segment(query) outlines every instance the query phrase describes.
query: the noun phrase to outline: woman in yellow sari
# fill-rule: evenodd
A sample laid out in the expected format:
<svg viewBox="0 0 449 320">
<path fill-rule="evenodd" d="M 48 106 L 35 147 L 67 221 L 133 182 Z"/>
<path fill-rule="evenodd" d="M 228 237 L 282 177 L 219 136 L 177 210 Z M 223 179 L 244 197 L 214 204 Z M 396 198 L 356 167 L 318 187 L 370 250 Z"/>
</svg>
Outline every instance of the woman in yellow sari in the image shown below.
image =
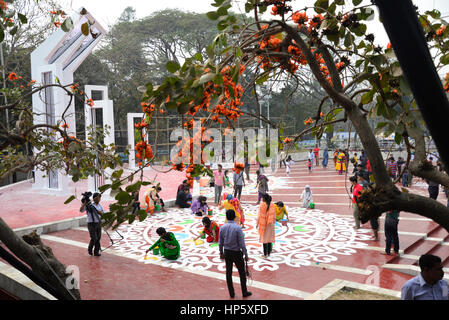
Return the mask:
<svg viewBox="0 0 449 320">
<path fill-rule="evenodd" d="M 346 170 L 346 157 L 344 153 L 342 152 L 340 152 L 337 157 L 337 159 L 336 170 L 339 171 L 340 176 L 344 170 L 345 172 Z"/>
<path fill-rule="evenodd" d="M 259 215 L 258 215 L 256 228 L 258 228 L 259 238 L 259 242 L 263 244 L 263 248 L 264 258 L 268 258 L 272 251 L 272 245 L 275 241 L 275 204 L 271 203 L 272 197 L 265 193 L 262 197 L 262 202 L 259 208 Z"/>
<path fill-rule="evenodd" d="M 243 228 L 245 228 L 244 225 L 245 218 L 243 209 L 240 203 L 237 198 L 234 198 L 230 193 L 229 195 L 225 193 L 224 195 L 224 199 L 226 199 L 220 204 L 219 205 L 219 209 L 225 209 L 225 211 L 229 210 L 230 209 L 234 210 L 236 217 L 234 221 Z"/>
</svg>

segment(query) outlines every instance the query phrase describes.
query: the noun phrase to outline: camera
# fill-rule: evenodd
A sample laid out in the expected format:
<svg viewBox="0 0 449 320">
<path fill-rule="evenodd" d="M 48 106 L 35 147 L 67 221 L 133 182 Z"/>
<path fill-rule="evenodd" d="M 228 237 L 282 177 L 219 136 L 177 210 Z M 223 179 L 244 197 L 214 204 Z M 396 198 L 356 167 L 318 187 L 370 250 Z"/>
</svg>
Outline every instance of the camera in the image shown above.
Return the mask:
<svg viewBox="0 0 449 320">
<path fill-rule="evenodd" d="M 90 197 L 92 196 L 92 192 L 84 192 L 86 193 L 82 193 L 83 198 L 81 200 L 82 203 L 85 204 L 90 202 Z"/>
</svg>

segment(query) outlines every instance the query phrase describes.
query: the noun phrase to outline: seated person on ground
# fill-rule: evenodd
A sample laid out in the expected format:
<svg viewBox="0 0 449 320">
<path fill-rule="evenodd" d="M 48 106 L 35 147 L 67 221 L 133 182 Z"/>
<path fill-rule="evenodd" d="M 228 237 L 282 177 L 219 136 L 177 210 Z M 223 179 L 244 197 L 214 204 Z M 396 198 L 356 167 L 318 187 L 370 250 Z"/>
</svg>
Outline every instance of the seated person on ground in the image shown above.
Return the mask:
<svg viewBox="0 0 449 320">
<path fill-rule="evenodd" d="M 194 200 L 191 206 L 192 214 L 194 214 L 198 216 L 206 215 L 208 211 L 208 206 L 206 202 L 207 200 L 207 198 L 203 196 L 199 196 L 196 200 Z"/>
<path fill-rule="evenodd" d="M 191 196 L 189 188 L 184 188 L 186 189 L 181 190 L 178 195 L 179 199 L 178 202 L 178 206 L 181 208 L 190 208 L 192 196 Z"/>
<path fill-rule="evenodd" d="M 180 247 L 179 243 L 172 232 L 166 232 L 165 228 L 159 227 L 155 232 L 161 237 L 145 252 L 147 253 L 157 247 L 159 247 L 161 255 L 167 259 L 171 260 L 175 260 L 179 257 L 180 253 Z"/>
<path fill-rule="evenodd" d="M 219 232 L 220 228 L 217 222 L 213 221 L 210 220 L 209 217 L 203 217 L 202 222 L 204 228 L 200 233 L 200 235 L 194 239 L 194 241 L 198 239 L 199 237 L 207 235 L 206 241 L 209 243 L 212 242 L 218 242 L 219 240 Z"/>
</svg>

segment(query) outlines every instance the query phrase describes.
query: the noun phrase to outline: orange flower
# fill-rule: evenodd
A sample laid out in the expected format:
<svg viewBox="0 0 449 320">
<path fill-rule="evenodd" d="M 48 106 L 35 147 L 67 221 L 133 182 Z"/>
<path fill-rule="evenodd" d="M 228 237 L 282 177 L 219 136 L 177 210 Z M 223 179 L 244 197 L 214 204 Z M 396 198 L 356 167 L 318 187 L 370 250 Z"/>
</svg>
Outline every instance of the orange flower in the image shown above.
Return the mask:
<svg viewBox="0 0 449 320">
<path fill-rule="evenodd" d="M 18 77 L 16 73 L 12 72 L 8 75 L 8 79 L 11 81 L 19 80 L 18 79 Z"/>
<path fill-rule="evenodd" d="M 235 162 L 234 164 L 234 168 L 232 170 L 236 172 L 238 175 L 244 168 L 244 164 Z"/>
<path fill-rule="evenodd" d="M 4 11 L 8 10 L 7 9 L 7 5 L 5 1 L 1 0 L 0 1 L 0 9 Z"/>
<path fill-rule="evenodd" d="M 387 45 L 387 49 L 391 49 L 392 47 L 392 45 L 390 41 Z"/>
<path fill-rule="evenodd" d="M 64 125 L 63 123 L 61 127 L 63 128 L 67 128 L 68 130 L 69 127 L 67 123 L 64 123 Z"/>
<path fill-rule="evenodd" d="M 60 27 L 62 23 L 60 21 L 56 21 L 55 23 L 54 21 L 54 26 L 58 28 Z"/>
<path fill-rule="evenodd" d="M 290 143 L 291 141 L 292 140 L 288 137 L 286 137 L 283 142 L 284 142 L 284 144 Z"/>
<path fill-rule="evenodd" d="M 343 69 L 345 65 L 345 62 L 341 61 L 342 62 L 337 63 L 336 66 L 339 71 Z"/>
<path fill-rule="evenodd" d="M 86 105 L 87 104 L 91 107 L 95 106 L 94 105 L 93 99 L 87 99 L 86 101 Z"/>
<path fill-rule="evenodd" d="M 444 25 L 442 25 L 441 28 L 439 28 L 436 32 L 436 33 L 438 36 L 442 36 L 446 29 L 446 26 Z"/>
<path fill-rule="evenodd" d="M 296 23 L 300 25 L 303 25 L 308 21 L 308 17 L 306 13 L 304 12 L 295 12 L 292 16 L 292 20 Z"/>
</svg>

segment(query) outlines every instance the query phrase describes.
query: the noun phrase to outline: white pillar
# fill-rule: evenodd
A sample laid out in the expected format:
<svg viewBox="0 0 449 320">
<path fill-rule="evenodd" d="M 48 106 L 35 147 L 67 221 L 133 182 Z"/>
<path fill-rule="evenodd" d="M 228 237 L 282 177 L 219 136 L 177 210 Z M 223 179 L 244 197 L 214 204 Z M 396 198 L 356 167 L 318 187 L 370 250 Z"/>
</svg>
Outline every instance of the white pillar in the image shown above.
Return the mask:
<svg viewBox="0 0 449 320">
<path fill-rule="evenodd" d="M 94 105 L 92 106 L 85 103 L 84 108 L 85 114 L 86 140 L 88 139 L 89 131 L 89 127 L 92 126 L 94 130 L 97 125 L 95 110 L 100 109 L 102 110 L 103 124 L 103 129 L 106 130 L 104 126 L 108 126 L 107 130 L 108 132 L 104 134 L 104 144 L 108 146 L 115 143 L 114 118 L 113 101 L 108 99 L 108 90 L 107 86 L 102 86 L 86 85 L 84 91 L 87 98 L 92 98 L 93 94 L 93 91 L 102 93 L 102 100 L 94 100 Z M 88 176 L 88 190 L 92 192 L 98 192 L 98 188 L 101 183 L 98 176 Z M 110 177 L 112 173 L 112 169 L 106 168 L 103 175 L 104 179 L 103 184 L 107 184 L 111 183 Z M 105 199 L 109 198 L 109 190 L 102 194 Z"/>
</svg>

